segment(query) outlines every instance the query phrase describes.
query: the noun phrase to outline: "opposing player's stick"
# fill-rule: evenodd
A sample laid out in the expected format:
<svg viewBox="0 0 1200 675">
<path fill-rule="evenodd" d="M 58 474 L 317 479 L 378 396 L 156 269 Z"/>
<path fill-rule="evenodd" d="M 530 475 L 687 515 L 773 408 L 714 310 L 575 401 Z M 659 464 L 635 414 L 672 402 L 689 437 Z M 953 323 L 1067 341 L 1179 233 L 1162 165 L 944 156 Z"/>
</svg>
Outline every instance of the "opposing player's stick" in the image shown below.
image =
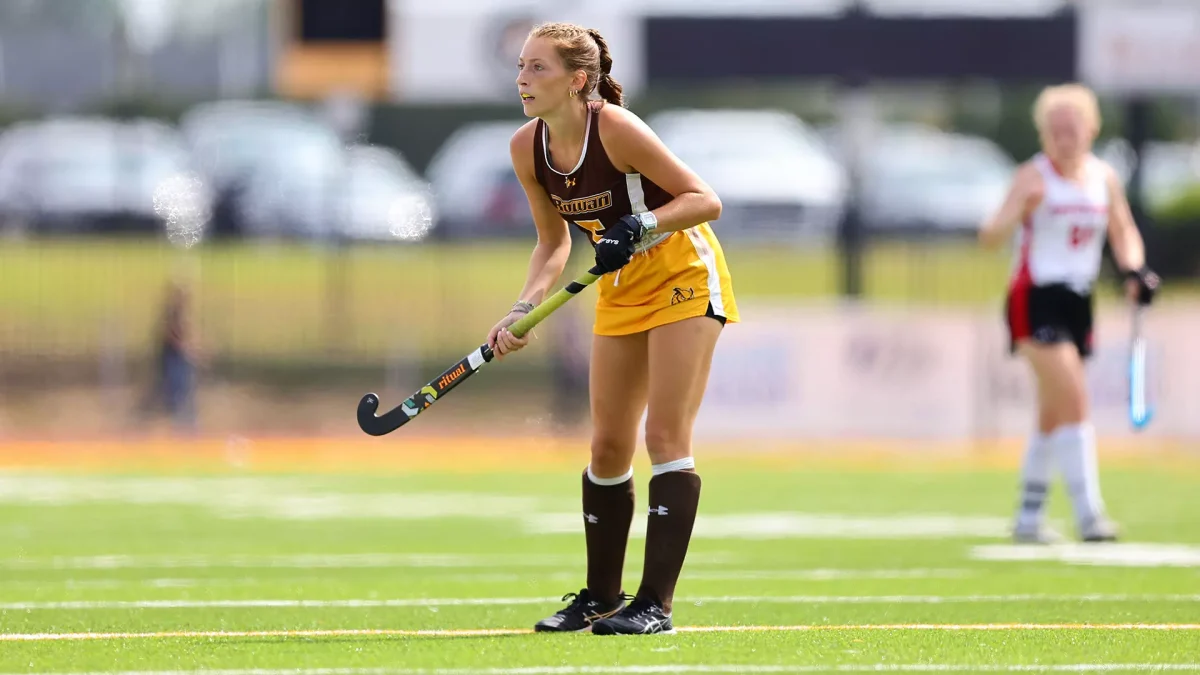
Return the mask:
<svg viewBox="0 0 1200 675">
<path fill-rule="evenodd" d="M 1153 416 L 1153 409 L 1147 401 L 1147 393 L 1146 358 L 1147 348 L 1143 330 L 1144 306 L 1139 304 L 1133 308 L 1131 338 L 1128 366 L 1129 366 L 1129 402 L 1128 413 L 1131 424 L 1135 430 L 1141 430 L 1148 424 Z"/>
<path fill-rule="evenodd" d="M 381 436 L 392 432 L 410 421 L 493 359 L 493 350 L 485 343 L 428 383 L 398 406 L 380 416 L 375 414 L 380 404 L 379 397 L 374 393 L 367 393 L 360 401 L 357 412 L 358 425 L 365 433 L 375 436 Z M 509 327 L 514 336 L 522 337 L 558 308 L 597 280 L 601 274 L 594 268 L 563 287 Z"/>
</svg>

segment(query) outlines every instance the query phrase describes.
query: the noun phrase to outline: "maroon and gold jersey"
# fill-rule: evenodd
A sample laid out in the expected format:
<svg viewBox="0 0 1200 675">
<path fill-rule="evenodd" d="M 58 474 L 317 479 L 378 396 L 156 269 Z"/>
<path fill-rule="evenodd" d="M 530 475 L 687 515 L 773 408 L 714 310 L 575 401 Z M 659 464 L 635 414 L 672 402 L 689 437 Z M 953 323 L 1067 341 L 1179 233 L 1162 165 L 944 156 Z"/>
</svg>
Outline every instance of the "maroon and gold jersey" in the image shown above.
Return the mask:
<svg viewBox="0 0 1200 675">
<path fill-rule="evenodd" d="M 650 330 L 658 326 L 697 316 L 711 316 L 734 322 L 740 321 L 729 272 L 722 249 L 707 221 L 679 231 L 654 232 L 636 245 L 637 254 L 627 265 L 597 283 L 598 293 L 593 332 L 600 335 L 623 335 Z M 599 131 L 600 111 L 589 108 L 585 129 L 585 144 L 577 165 L 568 172 L 560 172 L 550 163 L 546 124 L 539 118 L 534 133 L 535 175 L 562 217 L 587 233 L 594 247 L 605 231 L 623 217 L 656 209 L 674 199 L 671 194 L 638 173 L 623 173 L 612 165 L 602 144 Z"/>
<path fill-rule="evenodd" d="M 673 198 L 671 194 L 638 173 L 623 173 L 613 166 L 602 144 L 599 131 L 600 110 L 590 108 L 586 119 L 584 147 L 579 161 L 571 171 L 564 173 L 555 169 L 550 160 L 548 145 L 548 130 L 543 120 L 538 119 L 534 135 L 535 175 L 564 219 L 578 227 L 588 234 L 593 245 L 602 237 L 604 231 L 625 216 L 657 209 Z M 652 242 L 641 242 L 643 247 Z"/>
</svg>

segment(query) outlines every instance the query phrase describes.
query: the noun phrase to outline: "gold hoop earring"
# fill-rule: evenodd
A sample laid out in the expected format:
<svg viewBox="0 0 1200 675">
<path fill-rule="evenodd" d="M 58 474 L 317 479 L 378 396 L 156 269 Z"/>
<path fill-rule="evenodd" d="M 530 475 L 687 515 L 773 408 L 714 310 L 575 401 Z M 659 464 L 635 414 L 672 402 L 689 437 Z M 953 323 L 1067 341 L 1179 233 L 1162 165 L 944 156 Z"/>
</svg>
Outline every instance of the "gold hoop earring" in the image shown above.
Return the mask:
<svg viewBox="0 0 1200 675">
<path fill-rule="evenodd" d="M 569 97 L 574 99 L 577 95 L 577 91 L 572 89 L 573 90 L 569 90 Z"/>
</svg>

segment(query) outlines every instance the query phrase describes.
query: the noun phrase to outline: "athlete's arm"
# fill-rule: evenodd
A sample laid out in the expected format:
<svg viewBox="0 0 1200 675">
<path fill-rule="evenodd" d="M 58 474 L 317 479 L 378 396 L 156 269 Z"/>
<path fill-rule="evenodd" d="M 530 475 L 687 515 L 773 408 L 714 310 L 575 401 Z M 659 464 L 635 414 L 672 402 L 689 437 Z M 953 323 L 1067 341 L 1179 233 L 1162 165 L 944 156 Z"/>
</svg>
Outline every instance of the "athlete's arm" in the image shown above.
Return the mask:
<svg viewBox="0 0 1200 675">
<path fill-rule="evenodd" d="M 1150 305 L 1160 286 L 1161 280 L 1146 264 L 1143 238 L 1137 227 L 1121 180 L 1111 166 L 1105 164 L 1110 200 L 1108 235 L 1113 255 L 1119 269 L 1125 278 L 1125 289 L 1127 297 L 1132 301 L 1144 305 Z"/>
<path fill-rule="evenodd" d="M 1108 228 L 1108 237 L 1115 261 L 1122 271 L 1140 270 L 1145 264 L 1145 257 L 1143 240 L 1134 220 L 1124 187 L 1116 172 L 1109 166 L 1105 164 L 1106 176 L 1110 200 Z"/>
<path fill-rule="evenodd" d="M 510 151 L 514 170 L 526 194 L 537 232 L 537 242 L 531 255 L 526 281 L 517 300 L 539 304 L 561 275 L 569 258 L 571 243 L 568 225 L 536 179 L 533 157 L 535 121 L 522 126 L 510 140 Z"/>
<path fill-rule="evenodd" d="M 693 171 L 673 154 L 650 128 L 633 113 L 618 106 L 606 105 L 599 112 L 602 121 L 600 132 L 604 148 L 614 166 L 621 171 L 639 173 L 672 195 L 674 199 L 653 210 L 657 223 L 656 232 L 683 230 L 707 221 L 717 220 L 721 216 L 722 206 L 717 194 Z"/>
<path fill-rule="evenodd" d="M 1017 227 L 1027 218 L 1040 201 L 1044 192 L 1044 185 L 1040 174 L 1032 164 L 1026 162 L 1016 172 L 1004 201 L 994 214 L 982 223 L 978 235 L 980 243 L 987 248 L 995 248 L 1009 241 Z"/>
</svg>

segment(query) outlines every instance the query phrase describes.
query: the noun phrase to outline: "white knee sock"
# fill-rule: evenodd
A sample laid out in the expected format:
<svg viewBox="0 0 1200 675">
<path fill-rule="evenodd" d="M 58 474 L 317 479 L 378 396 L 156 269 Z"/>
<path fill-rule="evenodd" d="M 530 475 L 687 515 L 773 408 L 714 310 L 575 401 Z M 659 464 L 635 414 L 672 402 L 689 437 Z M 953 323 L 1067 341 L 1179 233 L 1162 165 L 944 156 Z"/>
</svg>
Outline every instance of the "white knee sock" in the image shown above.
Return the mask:
<svg viewBox="0 0 1200 675">
<path fill-rule="evenodd" d="M 1101 496 L 1096 456 L 1094 427 L 1089 423 L 1084 422 L 1079 424 L 1063 426 L 1056 429 L 1052 437 L 1052 445 L 1069 494 L 1070 494 L 1078 524 L 1083 525 L 1104 514 L 1104 506 Z"/>
<path fill-rule="evenodd" d="M 1021 470 L 1021 494 L 1016 524 L 1017 528 L 1023 530 L 1036 528 L 1040 524 L 1044 505 L 1052 475 L 1054 452 L 1051 436 L 1035 432 L 1029 439 Z"/>
</svg>

